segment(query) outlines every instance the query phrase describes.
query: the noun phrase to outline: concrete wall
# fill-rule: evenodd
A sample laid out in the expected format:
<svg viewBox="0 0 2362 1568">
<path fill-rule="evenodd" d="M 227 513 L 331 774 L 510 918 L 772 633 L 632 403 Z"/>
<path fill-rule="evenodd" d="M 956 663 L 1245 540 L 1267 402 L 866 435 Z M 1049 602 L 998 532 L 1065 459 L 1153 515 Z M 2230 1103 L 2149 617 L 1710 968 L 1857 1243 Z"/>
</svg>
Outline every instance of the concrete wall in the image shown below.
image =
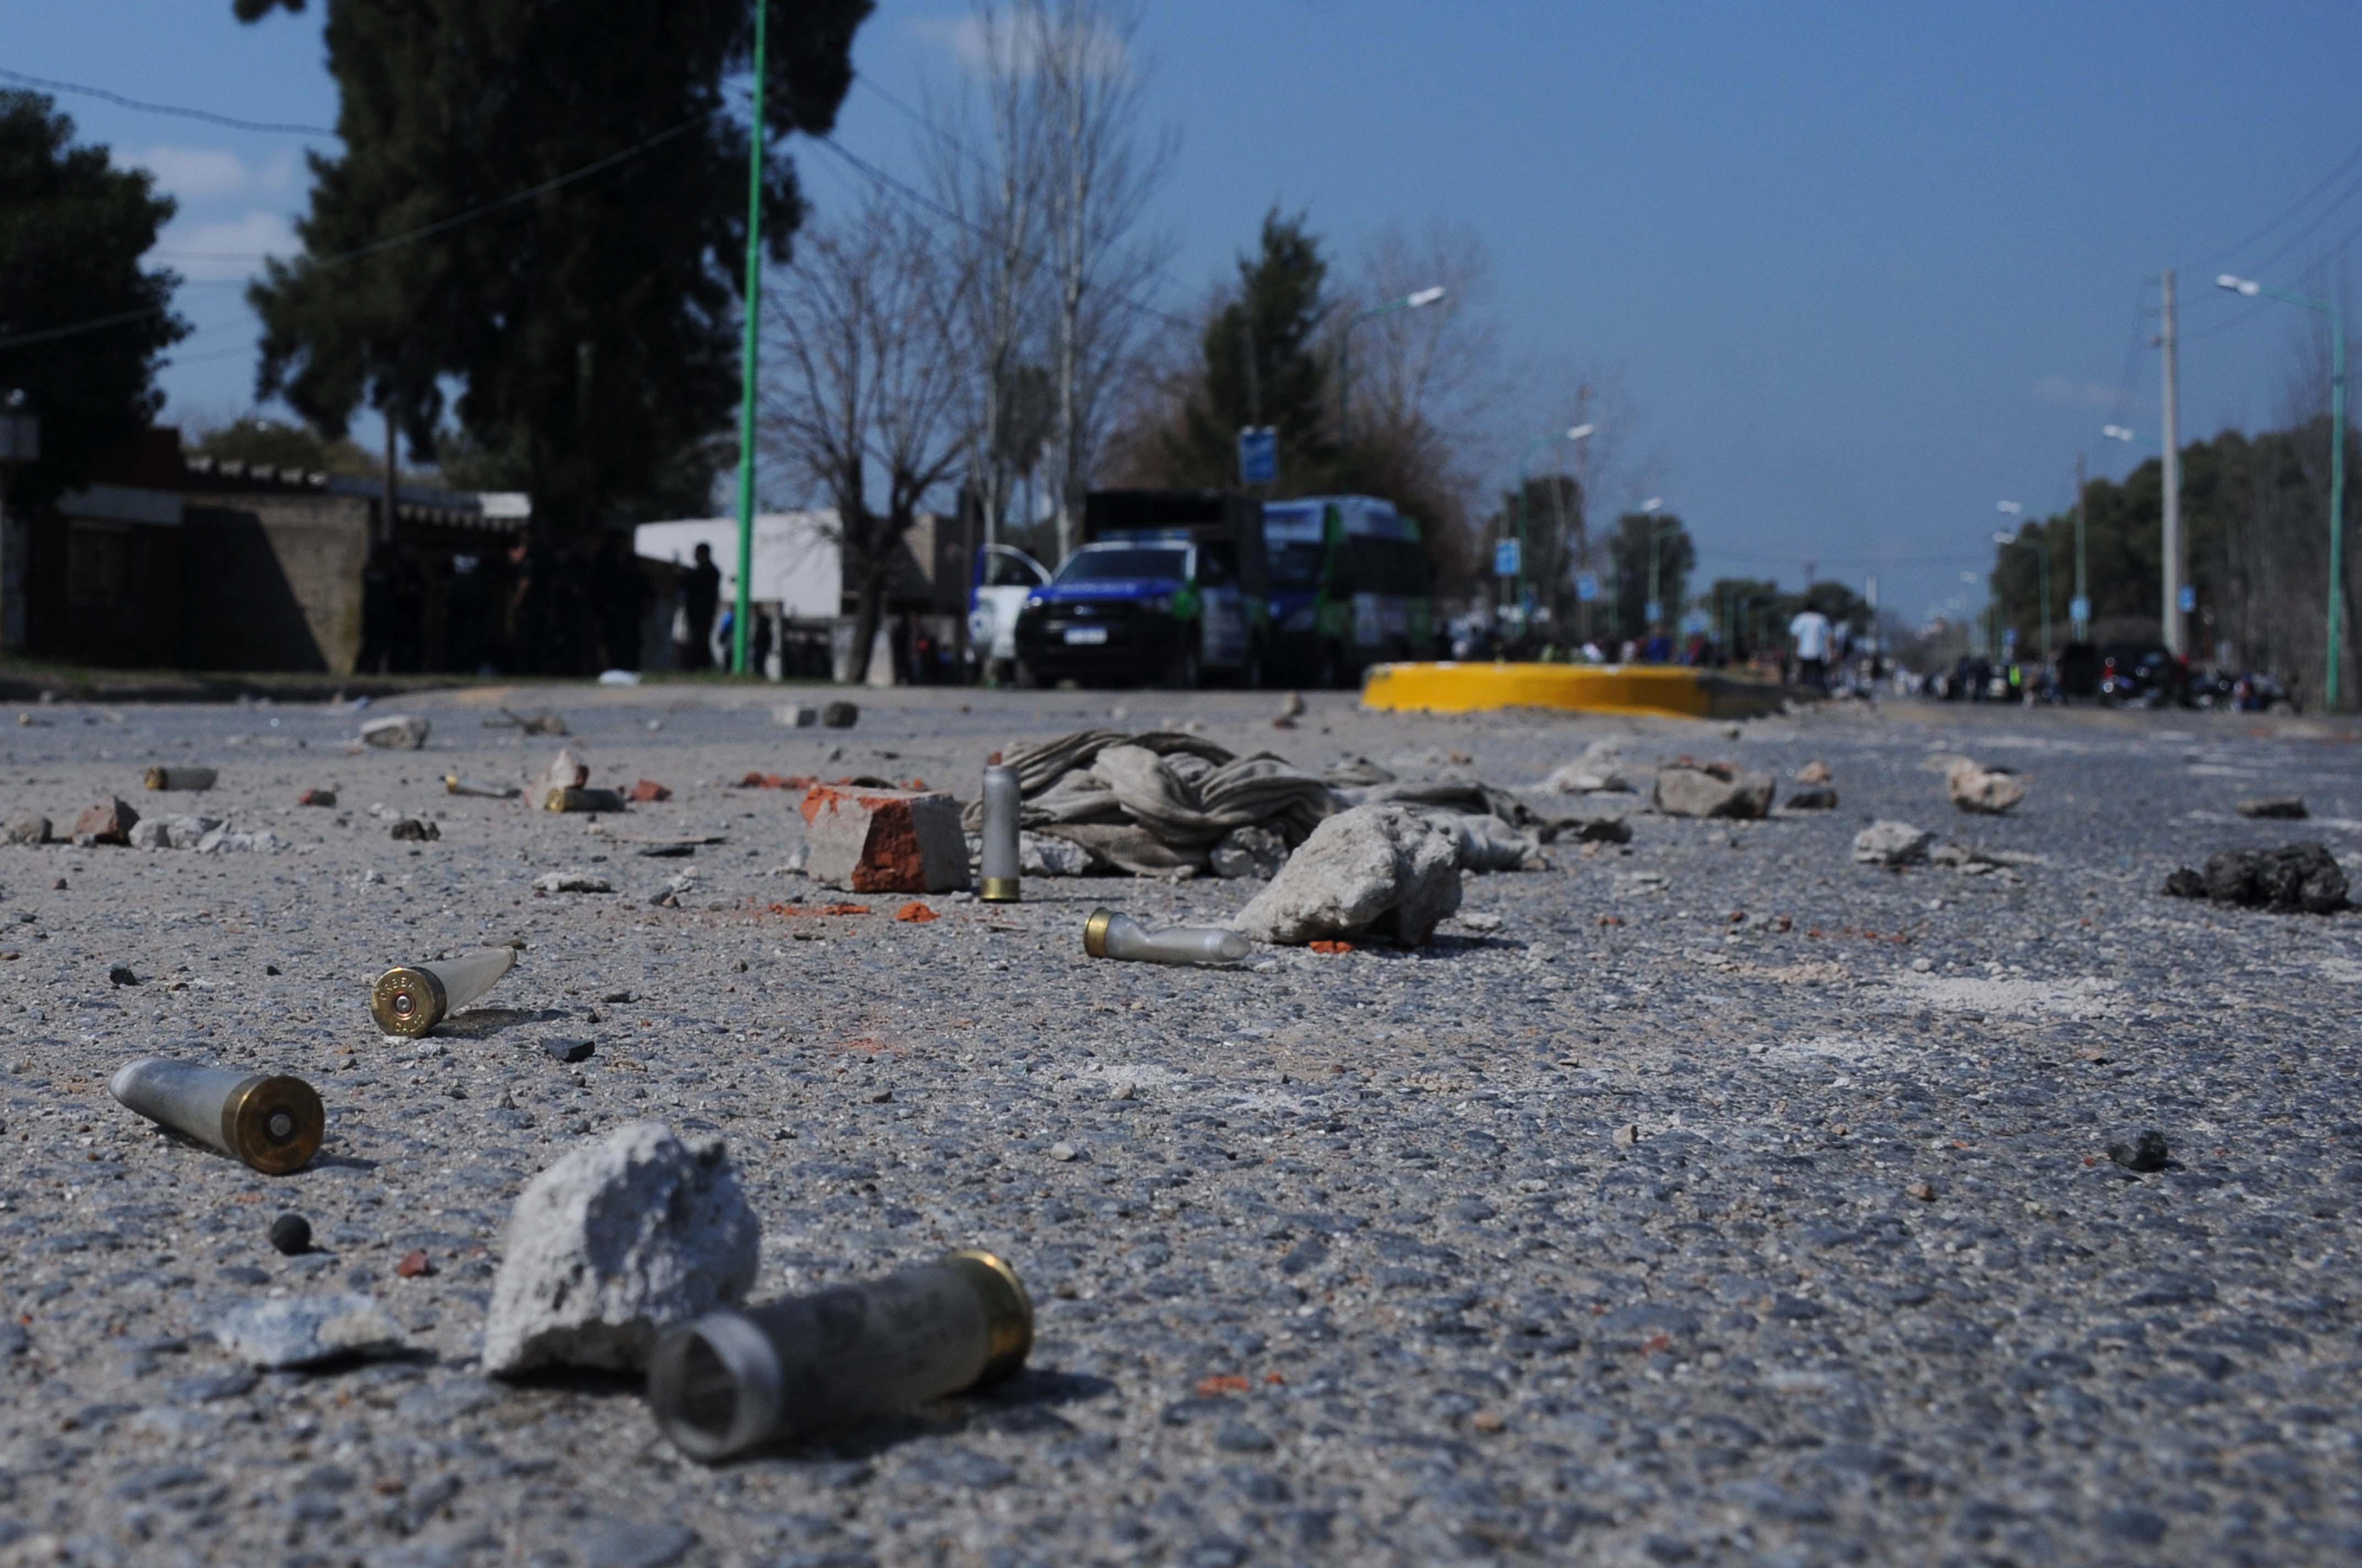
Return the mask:
<svg viewBox="0 0 2362 1568">
<path fill-rule="evenodd" d="M 362 630 L 361 581 L 369 547 L 369 503 L 365 499 L 315 492 L 191 495 L 186 515 L 183 560 L 188 588 L 182 620 L 182 662 L 187 667 L 221 670 L 299 670 L 349 674 L 359 655 Z"/>
</svg>

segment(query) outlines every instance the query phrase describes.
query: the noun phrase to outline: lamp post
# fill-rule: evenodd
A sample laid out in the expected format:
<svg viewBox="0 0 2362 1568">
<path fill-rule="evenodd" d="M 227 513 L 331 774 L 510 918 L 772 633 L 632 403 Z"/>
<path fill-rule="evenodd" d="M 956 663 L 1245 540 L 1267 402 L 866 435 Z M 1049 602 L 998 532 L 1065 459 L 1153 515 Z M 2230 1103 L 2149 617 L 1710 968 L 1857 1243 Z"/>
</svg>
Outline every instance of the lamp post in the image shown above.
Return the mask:
<svg viewBox="0 0 2362 1568">
<path fill-rule="evenodd" d="M 738 536 L 736 592 L 733 626 L 732 669 L 740 675 L 748 673 L 750 609 L 755 501 L 756 383 L 759 330 L 761 216 L 763 187 L 767 0 L 754 0 L 754 41 L 748 192 L 748 228 L 745 261 L 745 315 L 742 345 L 742 388 L 737 504 Z"/>
<path fill-rule="evenodd" d="M 1527 570 L 1529 473 L 1531 459 L 1541 448 L 1561 440 L 1577 444 L 1595 434 L 1596 424 L 1585 422 L 1537 438 L 1521 455 L 1518 496 L 1518 570 L 1517 576 L 1517 601 L 1521 614 L 1520 628 L 1522 632 L 1527 587 Z"/>
<path fill-rule="evenodd" d="M 25 391 L 17 389 L 0 397 L 0 652 L 21 652 L 28 640 L 24 550 L 20 540 L 13 536 L 17 526 L 7 513 L 7 493 L 12 466 L 37 461 L 39 456 L 40 419 L 28 408 Z"/>
<path fill-rule="evenodd" d="M 2050 609 L 2050 591 L 2047 546 L 2038 537 L 2030 539 L 1998 529 L 1992 535 L 1995 544 L 2005 547 L 2013 543 L 2021 543 L 2036 551 L 2039 566 L 2039 579 L 2042 600 L 2042 641 L 2044 663 L 2047 665 L 2052 656 Z"/>
<path fill-rule="evenodd" d="M 1363 323 L 1399 311 L 1418 309 L 1440 301 L 1447 291 L 1440 285 L 1420 290 L 1366 310 L 1349 319 L 1341 334 L 1339 347 L 1340 448 L 1350 444 L 1350 341 L 1352 330 Z"/>
<path fill-rule="evenodd" d="M 2330 545 L 2324 707 L 2334 711 L 2338 704 L 2343 586 L 2343 506 L 2345 436 L 2345 345 L 2341 306 L 2335 300 L 2320 301 L 2225 273 L 2217 277 L 2217 286 L 2250 298 L 2260 295 L 2296 304 L 2329 317 L 2332 338 L 2332 470 L 2329 525 Z"/>
</svg>

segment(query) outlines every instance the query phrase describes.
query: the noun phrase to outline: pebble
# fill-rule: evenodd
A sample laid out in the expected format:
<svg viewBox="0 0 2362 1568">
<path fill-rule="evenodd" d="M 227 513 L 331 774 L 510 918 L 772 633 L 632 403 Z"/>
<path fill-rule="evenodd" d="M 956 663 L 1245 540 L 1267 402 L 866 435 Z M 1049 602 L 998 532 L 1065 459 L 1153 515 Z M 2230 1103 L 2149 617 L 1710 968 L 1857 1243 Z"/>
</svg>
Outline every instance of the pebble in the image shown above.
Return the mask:
<svg viewBox="0 0 2362 1568">
<path fill-rule="evenodd" d="M 273 1221 L 269 1231 L 269 1240 L 273 1248 L 282 1255 L 293 1256 L 307 1253 L 312 1247 L 313 1232 L 309 1222 L 301 1214 L 284 1212 Z"/>
<path fill-rule="evenodd" d="M 2107 1154 L 2113 1162 L 2127 1169 L 2142 1173 L 2153 1173 L 2166 1168 L 2170 1159 L 2168 1142 L 2162 1132 L 2147 1128 L 2127 1142 L 2111 1143 L 2107 1148 Z"/>
<path fill-rule="evenodd" d="M 557 1061 L 569 1064 L 578 1063 L 590 1059 L 595 1052 L 595 1043 L 590 1039 L 575 1038 L 546 1038 L 541 1043 L 541 1049 Z"/>
<path fill-rule="evenodd" d="M 1047 1152 L 1050 1158 L 1062 1163 L 1073 1161 L 1076 1158 L 1079 1151 L 1072 1144 L 1061 1141 L 1051 1145 Z"/>
</svg>

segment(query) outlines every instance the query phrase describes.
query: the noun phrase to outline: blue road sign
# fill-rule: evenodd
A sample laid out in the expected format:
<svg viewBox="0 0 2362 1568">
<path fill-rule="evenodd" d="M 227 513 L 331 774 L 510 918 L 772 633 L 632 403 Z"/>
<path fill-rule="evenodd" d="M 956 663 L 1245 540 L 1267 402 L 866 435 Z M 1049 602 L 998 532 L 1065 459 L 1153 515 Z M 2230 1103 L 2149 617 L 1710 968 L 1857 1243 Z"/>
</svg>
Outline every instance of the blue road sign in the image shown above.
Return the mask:
<svg viewBox="0 0 2362 1568">
<path fill-rule="evenodd" d="M 1578 575 L 1575 579 L 1576 593 L 1579 602 L 1594 602 L 1600 597 L 1599 583 L 1595 574 L 1585 572 Z"/>
<path fill-rule="evenodd" d="M 1657 600 L 1651 599 L 1644 603 L 1644 621 L 1653 624 L 1661 619 L 1661 603 Z"/>
<path fill-rule="evenodd" d="M 2078 623 L 2089 621 L 2091 616 L 2090 601 L 2087 597 L 2078 596 L 2070 599 L 2070 619 Z"/>
<path fill-rule="evenodd" d="M 1494 554 L 1494 571 L 1496 577 L 1516 577 L 1521 574 L 1521 554 L 1520 541 L 1514 539 L 1504 539 L 1496 542 Z"/>
<path fill-rule="evenodd" d="M 2180 610 L 2185 613 L 2193 612 L 2196 607 L 2194 586 L 2184 585 L 2180 590 L 2178 602 Z"/>
<path fill-rule="evenodd" d="M 1241 482 L 1244 487 L 1276 484 L 1278 471 L 1275 431 L 1274 427 L 1242 427 L 1238 437 Z"/>
</svg>

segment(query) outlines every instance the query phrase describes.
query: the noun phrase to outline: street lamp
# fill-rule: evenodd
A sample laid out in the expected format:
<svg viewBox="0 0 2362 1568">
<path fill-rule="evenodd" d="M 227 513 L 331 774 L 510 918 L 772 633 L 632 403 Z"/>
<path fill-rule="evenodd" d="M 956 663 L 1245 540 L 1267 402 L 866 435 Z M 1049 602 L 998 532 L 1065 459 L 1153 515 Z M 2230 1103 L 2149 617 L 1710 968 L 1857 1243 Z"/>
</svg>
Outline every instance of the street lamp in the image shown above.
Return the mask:
<svg viewBox="0 0 2362 1568">
<path fill-rule="evenodd" d="M 1595 435 L 1597 426 L 1591 422 L 1584 422 L 1538 438 L 1527 448 L 1520 460 L 1518 490 L 1517 600 L 1522 616 L 1526 601 L 1529 468 L 1533 455 L 1543 447 L 1560 440 L 1579 443 Z M 1440 296 L 1440 290 L 1429 291 Z"/>
<path fill-rule="evenodd" d="M 2042 604 L 2042 642 L 2044 661 L 2047 665 L 2052 657 L 2048 561 L 2047 545 L 2037 537 L 2030 538 L 1998 530 L 1992 535 L 1995 544 L 2005 547 L 2013 543 L 2022 543 L 2036 551 L 2040 567 L 2039 577 Z"/>
<path fill-rule="evenodd" d="M 1399 311 L 1418 309 L 1439 302 L 1445 297 L 1446 290 L 1439 285 L 1422 289 L 1369 309 L 1349 319 L 1341 335 L 1339 359 L 1340 412 L 1340 447 L 1350 443 L 1350 336 L 1353 328 L 1367 321 Z"/>
<path fill-rule="evenodd" d="M 2332 345 L 2332 461 L 2326 672 L 2324 685 L 2324 706 L 2334 712 L 2338 703 L 2341 627 L 2343 532 L 2342 523 L 2345 436 L 2345 347 L 2341 305 L 2334 299 L 2323 302 L 2227 273 L 2216 279 L 2217 286 L 2250 299 L 2261 295 L 2310 309 L 2330 318 Z"/>
</svg>

